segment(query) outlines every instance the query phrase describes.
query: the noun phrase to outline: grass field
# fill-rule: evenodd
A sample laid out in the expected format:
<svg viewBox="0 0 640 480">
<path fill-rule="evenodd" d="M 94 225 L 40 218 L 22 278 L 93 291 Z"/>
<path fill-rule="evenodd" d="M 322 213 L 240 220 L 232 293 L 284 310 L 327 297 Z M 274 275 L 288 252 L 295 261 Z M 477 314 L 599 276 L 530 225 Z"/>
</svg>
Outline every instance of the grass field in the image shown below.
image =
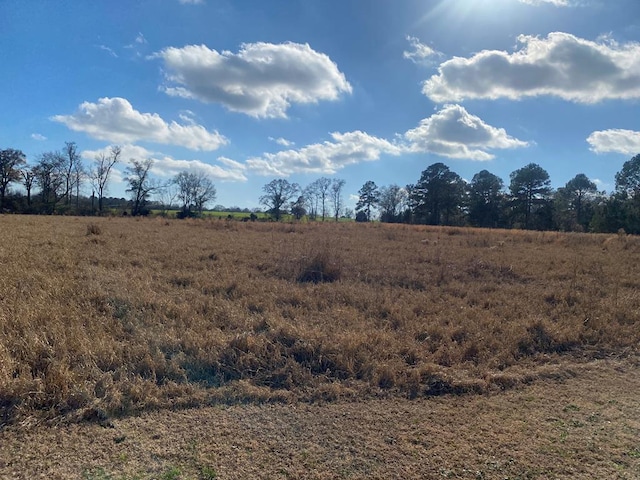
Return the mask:
<svg viewBox="0 0 640 480">
<path fill-rule="evenodd" d="M 276 224 L 188 220 L 1 216 L 0 227 L 0 424 L 7 426 L 85 420 L 104 425 L 126 416 L 151 410 L 252 403 L 293 405 L 333 402 L 404 402 L 444 395 L 485 394 L 570 375 L 576 364 L 613 356 L 634 358 L 638 351 L 640 310 L 640 238 L 623 235 L 598 235 L 343 223 Z"/>
<path fill-rule="evenodd" d="M 352 224 L 244 224 L 202 220 L 104 219 L 3 216 L 1 233 L 0 404 L 2 418 L 29 415 L 116 415 L 158 407 L 198 405 L 212 402 L 322 400 L 385 394 L 413 397 L 446 393 L 479 392 L 519 383 L 552 355 L 573 354 L 599 355 L 634 348 L 638 342 L 640 241 L 639 237 Z"/>
</svg>

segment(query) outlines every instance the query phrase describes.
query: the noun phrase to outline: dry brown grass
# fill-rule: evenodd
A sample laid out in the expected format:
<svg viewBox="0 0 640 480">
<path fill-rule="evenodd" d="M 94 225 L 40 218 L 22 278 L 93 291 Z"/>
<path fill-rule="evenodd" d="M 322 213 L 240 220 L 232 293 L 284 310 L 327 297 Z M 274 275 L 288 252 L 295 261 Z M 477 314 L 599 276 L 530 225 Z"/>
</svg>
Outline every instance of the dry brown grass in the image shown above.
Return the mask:
<svg viewBox="0 0 640 480">
<path fill-rule="evenodd" d="M 537 378 L 549 363 L 562 363 L 565 357 L 588 357 L 628 353 L 638 344 L 640 239 L 636 237 L 424 227 L 398 225 L 237 223 L 218 220 L 176 220 L 116 218 L 92 219 L 90 225 L 82 218 L 1 216 L 0 227 L 0 424 L 19 419 L 59 418 L 99 420 L 148 409 L 228 402 L 312 401 L 381 396 L 412 397 L 502 389 Z"/>
</svg>

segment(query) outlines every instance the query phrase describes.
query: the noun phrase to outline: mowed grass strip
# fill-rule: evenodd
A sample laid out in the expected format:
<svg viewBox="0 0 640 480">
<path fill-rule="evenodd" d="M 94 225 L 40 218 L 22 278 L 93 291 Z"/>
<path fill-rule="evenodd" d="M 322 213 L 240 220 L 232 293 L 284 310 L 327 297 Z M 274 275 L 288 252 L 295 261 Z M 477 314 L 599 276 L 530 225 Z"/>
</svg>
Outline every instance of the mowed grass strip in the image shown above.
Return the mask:
<svg viewBox="0 0 640 480">
<path fill-rule="evenodd" d="M 225 222 L 213 219 L 188 220 L 96 218 L 50 217 L 0 216 L 0 424 L 27 418 L 107 421 L 111 417 L 150 409 L 184 407 L 224 402 L 286 402 L 398 396 L 412 398 L 452 393 L 461 394 L 508 388 L 553 373 L 561 375 L 563 359 L 632 353 L 640 340 L 640 280 L 637 275 L 640 241 L 638 237 L 348 223 L 316 223 L 294 224 Z"/>
</svg>

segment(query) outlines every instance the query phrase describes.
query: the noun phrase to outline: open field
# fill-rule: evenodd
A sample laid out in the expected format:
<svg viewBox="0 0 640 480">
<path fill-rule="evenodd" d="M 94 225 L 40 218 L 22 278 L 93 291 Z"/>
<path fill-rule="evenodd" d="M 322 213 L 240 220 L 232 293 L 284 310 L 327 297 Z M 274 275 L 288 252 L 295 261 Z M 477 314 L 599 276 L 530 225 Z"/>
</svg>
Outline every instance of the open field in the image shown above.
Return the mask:
<svg viewBox="0 0 640 480">
<path fill-rule="evenodd" d="M 638 379 L 632 367 L 640 335 L 640 277 L 640 238 L 621 235 L 597 235 L 423 227 L 401 225 L 240 223 L 215 220 L 186 220 L 1 216 L 0 227 L 0 421 L 11 458 L 0 458 L 0 475 L 5 475 L 24 453 L 19 446 L 20 435 L 46 438 L 58 429 L 81 436 L 113 424 L 130 440 L 149 417 L 169 429 L 157 438 L 173 445 L 151 478 L 162 478 L 174 464 L 198 478 L 185 446 L 191 445 L 179 423 L 204 414 L 202 421 L 228 421 L 232 435 L 234 418 L 271 416 L 274 422 L 303 422 L 297 432 L 282 434 L 292 442 L 318 422 L 336 422 L 332 416 L 364 417 L 361 423 L 376 432 L 375 418 L 390 425 L 389 445 L 416 446 L 397 429 L 410 428 L 393 416 L 418 415 L 433 408 L 454 423 L 456 405 L 472 409 L 505 409 L 496 419 L 476 411 L 480 425 L 473 435 L 500 436 L 507 446 L 534 433 L 525 425 L 515 432 L 513 401 L 525 408 L 527 395 L 540 400 L 538 416 L 554 399 L 566 395 L 541 436 L 573 433 L 572 420 L 599 429 L 580 416 L 587 410 L 616 417 L 610 452 L 626 452 L 625 464 L 597 463 L 605 471 L 620 471 L 620 478 L 638 478 L 637 425 L 625 415 L 639 413 L 631 400 L 615 414 L 605 407 L 618 400 L 626 385 L 638 392 Z M 255 478 L 326 478 L 333 467 L 326 460 L 329 437 L 307 447 L 311 463 L 300 473 L 281 463 L 286 473 L 246 472 Z M 335 465 L 353 478 L 387 478 L 395 473 L 366 456 L 367 465 Z M 146 464 L 143 456 L 120 470 L 109 456 L 84 466 L 135 475 Z M 239 423 L 238 458 L 251 461 L 248 435 L 259 443 L 255 425 Z M 535 458 L 522 473 L 514 466 L 508 478 L 556 478 L 568 473 L 558 470 L 534 470 Z M 237 467 L 194 439 L 212 467 L 222 472 Z M 418 427 L 426 435 L 450 435 L 441 419 Z M 485 468 L 485 476 L 473 477 L 454 461 L 450 478 L 499 478 Z M 214 407 L 175 413 L 146 413 L 139 419 L 126 417 L 143 411 L 208 406 Z M 579 467 L 576 451 L 556 445 L 556 454 Z M 90 420 L 90 426 L 51 427 L 77 420 Z M 305 465 L 299 452 L 290 452 L 291 465 Z M 345 442 L 360 442 L 366 430 L 355 431 Z M 112 429 L 104 429 L 101 441 L 114 443 Z M 584 382 L 574 390 L 556 382 L 576 376 L 565 384 Z M 584 443 L 580 454 L 605 446 Z M 468 464 L 481 469 L 478 462 L 495 460 L 480 456 Z M 105 472 L 91 470 L 92 478 L 111 478 Z M 606 375 L 600 359 L 621 358 L 609 361 Z M 504 419 L 505 431 L 491 430 Z M 284 441 L 277 449 L 295 448 Z M 448 446 L 454 456 L 455 435 Z M 349 456 L 360 459 L 359 447 Z"/>
</svg>

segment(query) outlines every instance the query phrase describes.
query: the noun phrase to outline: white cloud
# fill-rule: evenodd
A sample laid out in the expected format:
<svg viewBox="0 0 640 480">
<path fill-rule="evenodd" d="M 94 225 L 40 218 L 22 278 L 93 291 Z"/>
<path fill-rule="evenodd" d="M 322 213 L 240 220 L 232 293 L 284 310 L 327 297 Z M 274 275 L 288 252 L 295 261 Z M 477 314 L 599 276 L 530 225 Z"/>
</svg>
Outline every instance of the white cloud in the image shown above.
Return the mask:
<svg viewBox="0 0 640 480">
<path fill-rule="evenodd" d="M 130 143 L 138 141 L 144 141 L 181 146 L 194 150 L 212 151 L 228 143 L 227 139 L 216 131 L 209 131 L 203 126 L 194 124 L 182 125 L 174 121 L 168 123 L 157 114 L 138 112 L 125 98 L 100 98 L 97 103 L 85 102 L 80 105 L 78 111 L 71 115 L 55 115 L 52 120 L 62 123 L 72 130 L 83 132 L 97 139 L 117 143 Z"/>
<path fill-rule="evenodd" d="M 187 160 L 176 159 L 160 152 L 154 152 L 137 145 L 126 144 L 121 146 L 121 156 L 122 162 L 120 166 L 121 171 L 132 160 L 144 160 L 149 158 L 154 161 L 152 171 L 155 175 L 165 178 L 169 178 L 174 176 L 182 171 L 194 171 L 203 172 L 215 180 L 224 181 L 246 181 L 247 179 L 244 173 L 245 167 L 240 163 L 220 156 L 217 160 L 221 165 L 207 163 L 197 159 Z M 81 153 L 82 157 L 93 161 L 99 154 L 110 155 L 110 147 L 106 147 L 98 150 L 86 150 Z"/>
<path fill-rule="evenodd" d="M 640 153 L 640 132 L 622 129 L 611 129 L 602 131 L 596 131 L 590 134 L 586 141 L 591 145 L 590 149 L 596 153 L 607 153 L 611 152 L 620 153 L 633 156 Z"/>
<path fill-rule="evenodd" d="M 360 131 L 344 133 L 331 133 L 332 141 L 308 145 L 296 150 L 291 149 L 274 153 L 265 153 L 261 157 L 248 159 L 246 163 L 248 168 L 262 175 L 285 176 L 297 173 L 333 174 L 347 165 L 378 160 L 382 154 L 398 156 L 404 151 L 402 147 L 385 140 L 372 136 Z"/>
<path fill-rule="evenodd" d="M 142 57 L 142 52 L 147 49 L 148 42 L 144 36 L 140 31 L 132 43 L 125 45 L 124 49 L 128 49 L 132 50 L 136 58 Z"/>
<path fill-rule="evenodd" d="M 486 151 L 492 149 L 506 149 L 526 147 L 528 143 L 509 136 L 503 128 L 498 128 L 488 125 L 478 117 L 468 113 L 465 108 L 459 105 L 446 105 L 440 111 L 428 118 L 422 120 L 417 128 L 407 131 L 404 136 L 409 142 L 409 150 L 413 152 L 428 152 L 447 157 L 482 161 L 491 160 L 496 156 Z"/>
<path fill-rule="evenodd" d="M 105 45 L 97 45 L 98 48 L 106 52 L 111 56 L 115 58 L 118 58 L 118 56 L 114 50 L 109 47 Z"/>
<path fill-rule="evenodd" d="M 210 103 L 220 103 L 230 110 L 256 117 L 286 117 L 287 110 L 292 103 L 304 104 L 315 103 L 321 100 L 337 100 L 341 93 L 350 93 L 352 88 L 336 65 L 327 55 L 314 51 L 309 45 L 288 42 L 283 44 L 257 43 L 243 44 L 238 54 L 227 51 L 220 53 L 203 45 L 191 45 L 180 48 L 169 47 L 154 55 L 163 59 L 168 72 L 167 79 L 171 85 L 162 88 L 169 95 L 195 99 Z"/>
<path fill-rule="evenodd" d="M 295 142 L 287 140 L 287 139 L 281 137 L 277 138 L 272 137 L 268 137 L 269 140 L 278 144 L 279 145 L 286 147 L 290 147 L 295 145 Z"/>
<path fill-rule="evenodd" d="M 203 4 L 204 2 L 204 0 L 179 0 L 179 3 L 184 4 L 190 4 L 194 5 Z"/>
<path fill-rule="evenodd" d="M 431 153 L 452 158 L 476 160 L 491 160 L 495 156 L 486 150 L 528 147 L 528 143 L 509 136 L 504 129 L 488 125 L 478 117 L 470 114 L 460 105 L 448 105 L 432 116 L 421 121 L 419 126 L 398 137 L 401 142 L 393 142 L 373 136 L 361 131 L 331 134 L 332 140 L 305 146 L 298 149 L 290 149 L 274 153 L 265 153 L 260 157 L 251 158 L 246 161 L 246 169 L 267 176 L 287 176 L 298 173 L 333 174 L 348 165 L 377 160 L 383 155 L 399 156 L 404 153 Z"/>
<path fill-rule="evenodd" d="M 403 51 L 403 58 L 410 60 L 415 63 L 425 63 L 429 57 L 438 56 L 441 54 L 430 47 L 421 43 L 417 37 L 407 36 L 406 39 L 410 44 L 412 48 L 410 51 Z"/>
<path fill-rule="evenodd" d="M 33 133 L 30 135 L 33 140 L 39 141 L 43 141 L 47 140 L 47 137 L 39 133 Z"/>
<path fill-rule="evenodd" d="M 538 5 L 542 5 L 549 4 L 559 7 L 563 7 L 570 6 L 570 4 L 568 0 L 519 0 L 520 4 L 521 3 L 538 6 Z"/>
<path fill-rule="evenodd" d="M 468 58 L 456 57 L 441 64 L 438 73 L 423 83 L 423 93 L 432 100 L 440 103 L 480 98 L 491 99 L 503 98 L 516 99 L 544 95 L 554 96 L 570 101 L 582 103 L 593 103 L 608 99 L 631 99 L 640 98 L 640 43 L 617 44 L 609 39 L 601 39 L 597 42 L 582 39 L 570 34 L 555 32 L 544 38 L 522 35 L 517 39 L 523 47 L 513 53 L 484 50 Z"/>
<path fill-rule="evenodd" d="M 192 111 L 187 109 L 181 111 L 178 116 L 185 124 L 190 125 L 196 125 L 195 117 L 196 117 L 195 113 Z"/>
</svg>

